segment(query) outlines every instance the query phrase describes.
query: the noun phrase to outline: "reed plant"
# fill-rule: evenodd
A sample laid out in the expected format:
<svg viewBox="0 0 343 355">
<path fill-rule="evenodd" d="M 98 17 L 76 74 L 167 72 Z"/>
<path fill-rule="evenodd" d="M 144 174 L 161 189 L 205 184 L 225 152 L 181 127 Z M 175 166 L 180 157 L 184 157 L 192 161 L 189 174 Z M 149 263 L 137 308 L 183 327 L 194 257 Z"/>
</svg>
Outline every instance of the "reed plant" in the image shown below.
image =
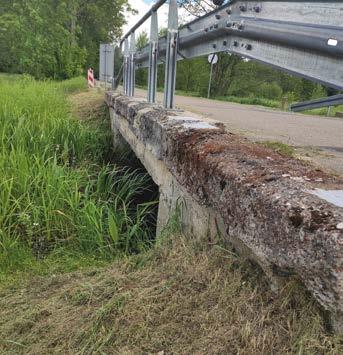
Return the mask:
<svg viewBox="0 0 343 355">
<path fill-rule="evenodd" d="M 79 78 L 60 83 L 50 81 L 39 82 L 27 77 L 16 77 L 12 80 L 0 77 L 0 270 L 5 273 L 18 270 L 30 264 L 30 260 L 43 259 L 58 249 L 91 255 L 98 258 L 110 259 L 119 255 L 139 252 L 147 247 L 153 238 L 148 225 L 153 202 L 139 203 L 139 196 L 146 194 L 149 187 L 147 175 L 143 172 L 108 164 L 107 159 L 112 136 L 103 126 L 80 121 L 72 116 L 66 95 L 85 88 L 85 82 Z"/>
</svg>

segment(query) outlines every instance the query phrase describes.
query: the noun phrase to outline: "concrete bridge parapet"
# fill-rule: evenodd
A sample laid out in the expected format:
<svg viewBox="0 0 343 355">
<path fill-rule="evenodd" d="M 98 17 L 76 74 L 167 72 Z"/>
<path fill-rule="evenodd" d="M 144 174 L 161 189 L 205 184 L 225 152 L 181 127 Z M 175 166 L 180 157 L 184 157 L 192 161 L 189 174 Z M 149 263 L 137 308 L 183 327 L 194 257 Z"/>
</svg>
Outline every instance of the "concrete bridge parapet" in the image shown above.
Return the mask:
<svg viewBox="0 0 343 355">
<path fill-rule="evenodd" d="M 340 333 L 343 329 L 343 181 L 291 158 L 283 156 L 262 146 L 249 143 L 244 139 L 225 131 L 224 127 L 219 123 L 181 112 L 169 111 L 136 98 L 129 98 L 109 91 L 106 95 L 106 102 L 110 109 L 112 130 L 118 145 L 123 137 L 142 162 L 160 189 L 160 198 L 158 222 L 158 233 L 163 229 L 178 203 L 182 202 L 182 223 L 184 231 L 199 238 L 205 238 L 212 243 L 219 236 L 228 242 L 236 251 L 258 263 L 269 278 L 272 286 L 277 288 L 287 277 L 296 276 L 330 315 L 334 329 Z"/>
</svg>

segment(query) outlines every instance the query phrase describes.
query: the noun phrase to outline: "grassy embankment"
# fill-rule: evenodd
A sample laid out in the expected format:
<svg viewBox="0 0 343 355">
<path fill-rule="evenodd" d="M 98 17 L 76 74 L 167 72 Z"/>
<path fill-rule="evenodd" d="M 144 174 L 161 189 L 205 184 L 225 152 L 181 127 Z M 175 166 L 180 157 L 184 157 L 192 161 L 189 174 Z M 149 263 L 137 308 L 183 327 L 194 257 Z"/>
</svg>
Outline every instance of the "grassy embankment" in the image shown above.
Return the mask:
<svg viewBox="0 0 343 355">
<path fill-rule="evenodd" d="M 125 173 L 108 164 L 110 140 L 108 124 L 104 119 L 93 122 L 94 117 L 102 117 L 101 104 L 94 109 L 93 93 L 74 94 L 75 90 L 80 90 L 84 85 L 79 79 L 62 83 L 40 83 L 21 79 L 11 84 L 3 80 L 0 85 L 0 224 L 0 259 L 2 283 L 0 287 L 0 354 L 90 354 L 94 353 L 105 354 L 229 354 L 341 354 L 343 350 L 343 338 L 330 335 L 325 332 L 320 309 L 295 281 L 288 284 L 278 296 L 272 293 L 256 268 L 225 249 L 220 240 L 215 244 L 179 236 L 179 223 L 175 215 L 164 237 L 160 237 L 154 247 L 147 249 L 144 205 L 137 209 L 137 197 L 145 187 L 146 177 L 139 173 Z M 72 99 L 75 111 L 82 116 L 83 122 L 73 118 L 66 100 L 66 91 Z"/>
<path fill-rule="evenodd" d="M 86 271 L 35 278 L 18 287 L 0 290 L 0 353 L 53 354 L 159 354 L 204 354 L 343 354 L 343 338 L 332 336 L 325 333 L 319 309 L 305 292 L 294 282 L 289 283 L 278 296 L 272 293 L 259 273 L 252 267 L 218 245 L 207 246 L 205 241 L 196 242 L 173 233 L 173 237 L 161 240 L 156 247 L 145 253 L 116 261 L 111 266 L 103 268 L 91 268 Z"/>
<path fill-rule="evenodd" d="M 112 156 L 109 124 L 102 114 L 82 122 L 71 115 L 70 105 L 67 100 L 67 95 L 86 89 L 84 79 L 76 79 L 60 83 L 48 82 L 37 82 L 27 77 L 14 77 L 5 75 L 0 77 L 0 268 L 0 281 L 16 274 L 34 270 L 44 273 L 51 268 L 69 270 L 84 264 L 102 263 L 123 254 L 139 252 L 145 249 L 151 238 L 146 223 L 146 216 L 149 212 L 149 204 L 135 204 L 136 199 L 148 188 L 146 175 L 136 171 L 130 171 L 109 163 Z"/>
</svg>

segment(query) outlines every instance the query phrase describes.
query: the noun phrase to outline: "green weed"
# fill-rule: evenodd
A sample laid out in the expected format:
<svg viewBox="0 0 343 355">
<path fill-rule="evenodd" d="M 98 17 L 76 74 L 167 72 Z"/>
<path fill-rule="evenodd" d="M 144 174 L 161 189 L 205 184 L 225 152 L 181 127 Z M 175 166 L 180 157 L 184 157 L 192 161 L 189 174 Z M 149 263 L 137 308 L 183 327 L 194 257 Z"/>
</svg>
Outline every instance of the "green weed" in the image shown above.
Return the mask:
<svg viewBox="0 0 343 355">
<path fill-rule="evenodd" d="M 145 249 L 151 238 L 146 219 L 151 212 L 152 203 L 137 203 L 137 197 L 150 192 L 146 174 L 107 164 L 111 137 L 110 131 L 103 123 L 96 125 L 74 119 L 71 115 L 66 95 L 85 89 L 85 82 L 79 78 L 59 83 L 48 81 L 39 83 L 26 75 L 12 79 L 0 77 L 0 254 L 1 274 L 24 269 L 49 255 L 56 253 L 56 249 L 71 250 L 76 254 L 81 253 L 108 260 L 123 253 L 135 253 Z"/>
<path fill-rule="evenodd" d="M 292 147 L 286 144 L 280 142 L 266 141 L 267 142 L 263 142 L 260 144 L 266 147 L 274 150 L 280 154 L 285 156 L 294 157 L 295 155 L 295 149 Z"/>
<path fill-rule="evenodd" d="M 222 96 L 214 98 L 221 101 L 227 101 L 241 104 L 252 105 L 256 105 L 263 106 L 271 108 L 278 108 L 282 107 L 280 101 L 262 98 L 254 97 L 246 97 L 226 96 L 220 97 Z"/>
</svg>

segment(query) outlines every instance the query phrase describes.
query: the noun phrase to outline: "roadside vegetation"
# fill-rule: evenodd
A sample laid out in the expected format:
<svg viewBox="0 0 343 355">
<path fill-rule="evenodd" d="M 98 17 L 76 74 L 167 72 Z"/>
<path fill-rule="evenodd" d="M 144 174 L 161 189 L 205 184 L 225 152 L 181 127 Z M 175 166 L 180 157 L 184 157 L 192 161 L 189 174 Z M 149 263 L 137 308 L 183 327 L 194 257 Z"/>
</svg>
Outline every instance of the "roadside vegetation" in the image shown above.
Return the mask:
<svg viewBox="0 0 343 355">
<path fill-rule="evenodd" d="M 91 66 L 98 75 L 99 43 L 112 43 L 120 38 L 127 14 L 134 11 L 127 0 L 62 0 L 56 1 L 15 0 L 0 2 L 0 71 L 11 74 L 0 74 L 0 354 L 161 354 L 343 354 L 343 337 L 330 334 L 320 308 L 295 280 L 291 280 L 278 295 L 272 293 L 265 278 L 256 266 L 234 254 L 222 240 L 210 241 L 181 235 L 179 210 L 172 216 L 166 229 L 156 238 L 155 228 L 157 188 L 130 152 L 114 152 L 107 108 L 103 102 L 103 92 L 88 90 L 84 79 L 79 77 Z M 220 53 L 218 63 L 214 69 L 211 97 L 220 100 L 286 109 L 287 104 L 335 94 L 322 86 L 225 53 Z M 210 68 L 207 56 L 178 62 L 176 89 L 179 94 L 206 97 Z M 287 156 L 295 156 L 292 148 L 277 142 L 261 143 Z M 199 15 L 203 1 L 180 0 L 179 4 Z M 147 70 L 137 70 L 137 84 L 145 86 L 147 82 Z M 163 88 L 164 66 L 159 65 L 158 86 Z M 146 45 L 147 35 L 143 33 L 138 40 L 138 46 Z M 331 116 L 343 111 L 343 106 L 331 110 Z M 115 68 L 117 73 L 122 61 L 116 60 Z M 327 109 L 320 109 L 317 114 L 327 114 Z"/>
<path fill-rule="evenodd" d="M 183 237 L 173 230 L 173 235 L 163 239 L 150 251 L 116 261 L 111 265 L 103 268 L 93 267 L 85 271 L 35 278 L 18 287 L 0 289 L 0 350 L 2 354 L 19 353 L 42 354 L 54 353 L 63 354 L 274 354 L 343 354 L 343 338 L 329 334 L 325 331 L 320 311 L 314 302 L 295 281 L 288 283 L 277 297 L 271 292 L 264 279 L 255 267 L 243 261 L 220 244 L 209 246 L 206 242 Z"/>
<path fill-rule="evenodd" d="M 111 149 L 111 137 L 108 120 L 105 111 L 87 120 L 81 121 L 72 116 L 67 95 L 86 89 L 84 79 L 78 78 L 58 83 L 49 81 L 39 83 L 28 76 L 19 77 L 0 76 L 0 273 L 0 281 L 33 270 L 45 273 L 50 266 L 69 270 L 78 264 L 109 261 L 121 255 L 141 252 L 151 244 L 154 234 L 148 218 L 156 197 L 150 190 L 150 180 L 144 172 L 127 168 L 114 164 L 114 154 Z M 142 201 L 142 195 L 151 195 L 147 202 Z"/>
<path fill-rule="evenodd" d="M 136 168 L 119 165 L 120 158 L 111 149 L 111 135 L 102 92 L 86 90 L 84 80 L 79 78 L 61 82 L 38 82 L 29 77 L 0 75 L 0 354 L 24 353 L 41 354 L 53 353 L 74 354 L 113 353 L 218 354 L 231 353 L 254 354 L 284 353 L 297 354 L 342 354 L 343 338 L 327 333 L 321 310 L 296 281 L 289 282 L 278 296 L 272 293 L 258 268 L 232 253 L 220 239 L 208 246 L 208 241 L 180 235 L 179 211 L 175 211 L 167 227 L 156 241 L 153 227 L 156 192 L 146 173 Z M 277 145 L 286 154 L 285 148 Z"/>
<path fill-rule="evenodd" d="M 268 148 L 270 148 L 282 155 L 284 156 L 291 157 L 295 157 L 296 155 L 296 153 L 295 148 L 292 147 L 284 143 L 272 141 L 266 141 L 258 143 Z"/>
<path fill-rule="evenodd" d="M 124 12 L 128 13 L 131 9 L 127 0 L 103 0 L 99 1 L 79 0 L 48 0 L 44 1 L 30 0 L 0 1 L 0 72 L 29 74 L 38 79 L 50 78 L 55 79 L 68 79 L 82 74 L 88 66 L 92 66 L 98 73 L 99 51 L 99 43 L 112 43 L 120 38 L 125 19 Z"/>
</svg>

